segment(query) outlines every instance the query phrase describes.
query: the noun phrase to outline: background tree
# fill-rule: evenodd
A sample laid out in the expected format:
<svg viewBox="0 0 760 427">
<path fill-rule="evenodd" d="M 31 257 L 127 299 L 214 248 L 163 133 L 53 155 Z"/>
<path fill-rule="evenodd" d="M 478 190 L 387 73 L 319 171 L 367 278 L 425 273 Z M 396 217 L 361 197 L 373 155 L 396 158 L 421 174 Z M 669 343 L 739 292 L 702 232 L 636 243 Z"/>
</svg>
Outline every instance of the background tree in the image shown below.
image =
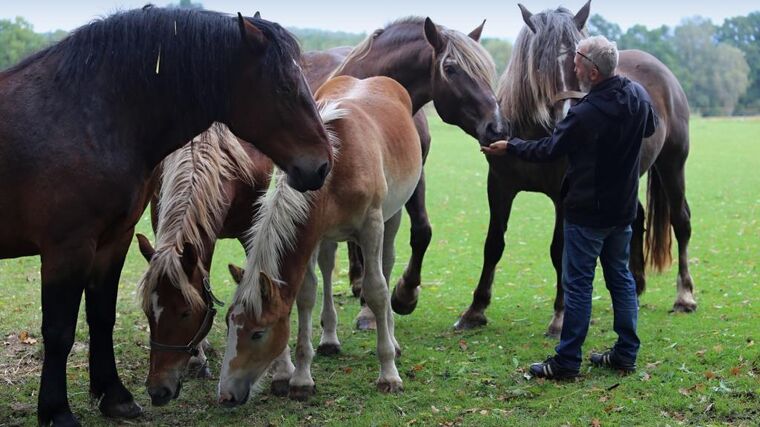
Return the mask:
<svg viewBox="0 0 760 427">
<path fill-rule="evenodd" d="M 749 67 L 749 87 L 743 96 L 739 99 L 736 112 L 740 114 L 760 114 L 760 12 L 754 12 L 746 16 L 742 16 L 726 19 L 716 32 L 717 40 L 735 47 L 741 50 Z"/>
</svg>

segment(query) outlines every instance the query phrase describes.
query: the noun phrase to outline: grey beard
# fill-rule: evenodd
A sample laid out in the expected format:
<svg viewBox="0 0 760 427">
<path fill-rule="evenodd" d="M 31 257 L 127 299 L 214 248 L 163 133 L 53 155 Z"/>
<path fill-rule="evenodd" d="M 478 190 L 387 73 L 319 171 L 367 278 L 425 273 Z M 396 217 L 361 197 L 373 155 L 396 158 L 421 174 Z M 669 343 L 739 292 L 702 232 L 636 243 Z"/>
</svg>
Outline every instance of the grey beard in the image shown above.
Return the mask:
<svg viewBox="0 0 760 427">
<path fill-rule="evenodd" d="M 581 91 L 585 92 L 589 92 L 591 88 L 591 83 L 589 80 L 585 79 L 581 80 L 579 80 L 579 84 Z"/>
</svg>

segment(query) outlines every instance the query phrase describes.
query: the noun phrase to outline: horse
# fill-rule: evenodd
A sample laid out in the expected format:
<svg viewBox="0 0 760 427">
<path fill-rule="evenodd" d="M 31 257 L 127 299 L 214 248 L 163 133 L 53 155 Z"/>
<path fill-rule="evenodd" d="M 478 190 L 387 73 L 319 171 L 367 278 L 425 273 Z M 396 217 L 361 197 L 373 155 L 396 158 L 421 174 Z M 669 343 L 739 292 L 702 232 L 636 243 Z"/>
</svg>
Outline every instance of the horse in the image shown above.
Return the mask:
<svg viewBox="0 0 760 427">
<path fill-rule="evenodd" d="M 201 345 L 212 325 L 216 305 L 222 305 L 212 292 L 209 275 L 216 238 L 236 237 L 245 245 L 244 237 L 250 227 L 251 208 L 268 187 L 272 170 L 272 161 L 250 145 L 241 143 L 224 125 L 217 123 L 190 143 L 170 155 L 162 162 L 158 195 L 154 195 L 151 212 L 156 238 L 156 250 L 145 236 L 137 234 L 139 248 L 149 265 L 139 284 L 142 306 L 149 323 L 151 356 L 146 386 L 153 405 L 160 406 L 179 396 L 182 378 L 195 355 L 196 376 L 211 377 Z"/>
<path fill-rule="evenodd" d="M 244 274 L 227 313 L 228 334 L 219 383 L 219 402 L 230 408 L 246 402 L 252 389 L 266 373 L 272 361 L 288 349 L 291 305 L 297 302 L 299 321 L 295 369 L 289 382 L 291 399 L 305 399 L 315 391 L 310 369 L 314 353 L 311 342 L 311 313 L 316 297 L 316 260 L 320 241 L 353 240 L 359 244 L 366 260 L 362 293 L 377 319 L 377 354 L 380 361 L 380 374 L 376 385 L 381 392 L 399 392 L 403 385 L 394 361 L 399 348 L 394 336 L 394 325 L 387 284 L 394 261 L 394 239 L 400 223 L 401 210 L 417 185 L 422 169 L 422 155 L 418 136 L 412 118 L 412 101 L 403 86 L 388 77 L 373 77 L 361 80 L 346 75 L 330 79 L 316 91 L 315 98 L 322 105 L 323 119 L 336 138 L 334 167 L 323 188 L 318 191 L 305 194 L 295 192 L 279 179 L 275 190 L 265 197 L 251 231 L 250 249 Z"/>
<path fill-rule="evenodd" d="M 646 216 L 643 204 L 639 202 L 637 218 L 633 224 L 630 267 L 636 282 L 638 296 L 645 291 L 645 268 L 647 263 L 660 272 L 671 263 L 671 224 L 678 243 L 678 263 L 677 296 L 673 307 L 675 311 L 692 312 L 697 306 L 693 296 L 693 281 L 689 272 L 687 249 L 691 233 L 690 210 L 685 194 L 684 166 L 689 150 L 689 110 L 686 97 L 677 79 L 665 65 L 648 53 L 635 50 L 622 50 L 619 54 L 617 73 L 641 84 L 650 95 L 660 120 L 655 134 L 643 140 L 641 151 L 641 175 L 648 172 L 647 204 L 649 212 Z M 498 94 L 501 106 L 512 127 L 513 134 L 527 140 L 550 135 L 555 123 L 564 117 L 579 87 L 573 68 L 573 57 L 577 43 L 586 36 L 585 25 L 590 12 L 590 0 L 575 14 L 564 8 L 533 14 L 520 4 L 525 25 L 519 34 L 507 69 L 500 79 Z M 550 254 L 556 274 L 556 293 L 553 316 L 546 335 L 559 338 L 564 311 L 561 264 L 563 241 L 563 218 L 560 189 L 567 163 L 565 159 L 543 164 L 528 163 L 511 156 L 499 157 L 487 156 L 489 168 L 487 187 L 490 214 L 481 275 L 471 304 L 455 324 L 456 329 L 468 329 L 487 324 L 485 310 L 490 302 L 495 267 L 502 255 L 505 247 L 504 238 L 514 197 L 520 190 L 545 193 L 555 205 L 555 222 Z"/>
<path fill-rule="evenodd" d="M 150 196 L 152 172 L 162 159 L 217 121 L 226 124 L 235 135 L 256 145 L 287 173 L 291 186 L 302 191 L 320 188 L 333 163 L 327 134 L 297 62 L 300 52 L 296 39 L 279 25 L 259 19 L 233 17 L 214 12 L 148 7 L 118 13 L 76 29 L 70 36 L 0 73 L 0 230 L 0 258 L 41 255 L 44 357 L 38 401 L 39 424 L 78 425 L 67 398 L 66 361 L 72 345 L 81 296 L 85 293 L 90 342 L 90 391 L 105 416 L 132 418 L 143 411 L 118 377 L 114 353 L 113 334 L 118 281 L 134 229 Z"/>
<path fill-rule="evenodd" d="M 255 202 L 268 186 L 272 163 L 251 148 L 247 150 L 252 163 L 226 161 L 254 175 L 255 186 L 243 178 L 222 173 L 221 184 L 211 178 L 220 174 L 211 166 L 221 162 L 204 164 L 200 159 L 204 152 L 187 148 L 164 160 L 163 167 L 176 172 L 164 174 L 159 186 L 159 197 L 154 197 L 152 205 L 153 227 L 159 241 L 157 247 L 164 247 L 163 239 L 171 243 L 176 250 L 165 250 L 160 258 L 146 238 L 138 236 L 141 251 L 150 264 L 142 283 L 142 300 L 151 331 L 151 361 L 147 384 L 153 404 L 164 404 L 179 394 L 182 375 L 193 360 L 190 356 L 203 350 L 197 347 L 211 326 L 206 320 L 213 307 L 208 277 L 216 238 L 237 238 L 246 250 L 251 218 L 255 216 Z M 413 104 L 414 121 L 420 137 L 423 162 L 430 146 L 430 136 L 422 106 L 432 100 L 443 110 L 449 111 L 446 118 L 484 141 L 490 141 L 504 128 L 490 84 L 494 71 L 490 56 L 476 43 L 482 29 L 482 24 L 467 36 L 436 25 L 427 18 L 405 18 L 376 31 L 353 50 L 345 47 L 305 53 L 302 62 L 304 74 L 311 89 L 319 88 L 331 74 L 388 75 L 400 81 L 410 95 L 416 94 Z M 420 263 L 431 234 L 424 203 L 424 181 L 422 177 L 406 206 L 412 220 L 412 244 L 415 252 L 402 280 L 406 284 L 419 284 Z M 325 287 L 322 322 L 325 326 L 318 353 L 328 355 L 340 352 L 340 344 L 335 332 L 337 315 L 332 303 L 331 282 L 335 250 L 334 243 L 327 243 L 319 258 Z M 292 364 L 288 352 L 284 352 L 282 360 L 278 360 L 271 386 L 273 395 L 287 395 Z M 359 315 L 360 325 L 375 324 L 373 313 L 366 308 Z M 190 254 L 200 254 L 198 263 L 182 261 L 186 245 Z M 169 231 L 161 230 L 164 215 L 177 225 Z M 481 113 L 470 115 L 456 111 L 457 107 Z M 443 79 L 443 63 L 453 77 Z M 229 145 L 217 155 L 229 157 Z M 416 305 L 416 293 L 409 294 Z M 172 191 L 164 190 L 164 186 L 172 186 Z"/>
</svg>

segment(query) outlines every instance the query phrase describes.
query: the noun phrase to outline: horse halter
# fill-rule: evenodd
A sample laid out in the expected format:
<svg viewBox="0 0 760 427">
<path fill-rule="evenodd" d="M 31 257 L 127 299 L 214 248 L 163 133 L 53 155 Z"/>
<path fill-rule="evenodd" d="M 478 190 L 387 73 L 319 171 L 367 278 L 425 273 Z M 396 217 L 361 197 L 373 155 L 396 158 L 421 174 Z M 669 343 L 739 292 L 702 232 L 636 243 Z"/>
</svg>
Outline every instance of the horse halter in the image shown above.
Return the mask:
<svg viewBox="0 0 760 427">
<path fill-rule="evenodd" d="M 212 292 L 209 279 L 206 276 L 203 280 L 202 296 L 206 306 L 206 312 L 202 323 L 195 335 L 187 345 L 171 345 L 159 343 L 150 339 L 150 347 L 151 351 L 162 351 L 186 353 L 196 357 L 199 353 L 198 346 L 210 330 L 217 310 L 215 308 L 216 305 L 223 306 L 223 302 L 216 298 Z"/>
</svg>

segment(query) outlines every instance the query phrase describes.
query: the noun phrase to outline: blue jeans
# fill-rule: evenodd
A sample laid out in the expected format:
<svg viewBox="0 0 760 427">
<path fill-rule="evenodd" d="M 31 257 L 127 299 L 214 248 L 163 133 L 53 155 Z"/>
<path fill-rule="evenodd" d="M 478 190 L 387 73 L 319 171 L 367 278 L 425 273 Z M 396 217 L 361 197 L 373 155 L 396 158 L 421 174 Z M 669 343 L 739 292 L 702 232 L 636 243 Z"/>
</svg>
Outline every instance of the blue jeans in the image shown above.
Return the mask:
<svg viewBox="0 0 760 427">
<path fill-rule="evenodd" d="M 628 267 L 632 231 L 630 225 L 606 228 L 596 228 L 577 225 L 564 221 L 564 245 L 562 265 L 563 269 L 562 280 L 565 308 L 560 344 L 556 348 L 557 356 L 555 360 L 563 368 L 579 370 L 582 360 L 582 345 L 586 338 L 591 316 L 593 282 L 597 258 L 600 258 L 606 284 L 611 296 L 614 313 L 614 330 L 619 337 L 613 348 L 616 358 L 626 364 L 635 362 L 640 343 L 636 330 L 637 326 L 638 304 L 635 282 Z"/>
</svg>

